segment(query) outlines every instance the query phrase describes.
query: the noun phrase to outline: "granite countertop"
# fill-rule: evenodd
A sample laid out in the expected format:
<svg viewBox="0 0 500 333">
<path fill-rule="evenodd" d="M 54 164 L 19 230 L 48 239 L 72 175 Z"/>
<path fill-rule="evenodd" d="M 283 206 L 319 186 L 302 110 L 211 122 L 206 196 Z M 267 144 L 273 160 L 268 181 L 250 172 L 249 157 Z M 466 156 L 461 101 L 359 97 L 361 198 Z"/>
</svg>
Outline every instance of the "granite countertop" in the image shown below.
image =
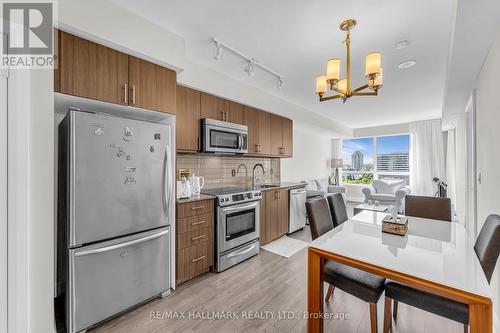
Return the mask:
<svg viewBox="0 0 500 333">
<path fill-rule="evenodd" d="M 279 182 L 281 183 L 269 184 L 265 184 L 268 185 L 274 185 L 274 187 L 261 188 L 261 191 L 265 191 L 272 190 L 289 188 L 289 189 L 293 188 L 297 188 L 304 187 L 308 184 L 305 183 L 295 182 Z"/>
<path fill-rule="evenodd" d="M 200 196 L 193 197 L 185 199 L 176 199 L 176 202 L 181 204 L 182 203 L 194 202 L 204 200 L 208 200 L 215 199 L 215 196 L 203 194 L 200 194 Z"/>
</svg>

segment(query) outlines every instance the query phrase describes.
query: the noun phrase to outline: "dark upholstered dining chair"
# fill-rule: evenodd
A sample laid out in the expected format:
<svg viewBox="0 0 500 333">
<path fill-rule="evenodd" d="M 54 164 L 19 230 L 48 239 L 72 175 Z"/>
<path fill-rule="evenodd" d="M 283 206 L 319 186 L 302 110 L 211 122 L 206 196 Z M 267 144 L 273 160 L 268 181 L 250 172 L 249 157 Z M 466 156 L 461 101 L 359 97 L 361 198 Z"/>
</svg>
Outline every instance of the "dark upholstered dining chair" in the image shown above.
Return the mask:
<svg viewBox="0 0 500 333">
<path fill-rule="evenodd" d="M 391 307 L 392 299 L 394 302 L 394 309 L 393 313 L 394 321 L 397 321 L 397 303 L 401 302 L 461 323 L 464 325 L 464 332 L 468 332 L 469 316 L 468 305 L 416 289 L 396 282 L 388 281 L 385 286 L 385 298 L 384 333 L 390 332 L 391 322 Z M 500 216 L 493 214 L 488 216 L 482 228 L 474 247 L 476 253 L 488 283 L 490 282 L 500 251 Z"/>
<path fill-rule="evenodd" d="M 355 268 L 331 261 L 326 261 L 324 267 L 323 280 L 329 284 L 325 301 L 328 302 L 332 295 L 335 287 L 336 287 L 364 301 L 369 303 L 370 312 L 371 332 L 377 333 L 377 303 L 383 291 L 385 278 L 374 275 Z M 321 198 L 306 202 L 306 208 L 309 218 L 311 232 L 313 240 L 334 228 L 334 225 L 330 211 L 329 205 L 326 198 Z"/>
<path fill-rule="evenodd" d="M 448 198 L 434 197 L 407 195 L 405 198 L 405 215 L 410 216 L 425 218 L 448 221 L 452 221 L 451 210 L 451 200 Z"/>
<path fill-rule="evenodd" d="M 334 227 L 336 227 L 348 220 L 348 216 L 346 207 L 345 202 L 341 193 L 335 193 L 327 197 L 327 198 L 333 222 Z"/>
</svg>

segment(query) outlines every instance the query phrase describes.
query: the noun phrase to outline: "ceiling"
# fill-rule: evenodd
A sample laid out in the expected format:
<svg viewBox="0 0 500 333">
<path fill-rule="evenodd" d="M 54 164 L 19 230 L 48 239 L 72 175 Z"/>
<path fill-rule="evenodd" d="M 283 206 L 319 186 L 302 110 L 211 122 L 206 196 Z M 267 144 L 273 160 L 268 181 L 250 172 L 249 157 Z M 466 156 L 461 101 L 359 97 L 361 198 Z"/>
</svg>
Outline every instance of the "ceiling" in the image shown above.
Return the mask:
<svg viewBox="0 0 500 333">
<path fill-rule="evenodd" d="M 307 109 L 327 116 L 352 128 L 386 125 L 440 117 L 443 104 L 454 9 L 454 0 L 399 0 L 357 1 L 317 0 L 313 1 L 293 0 L 260 1 L 186 0 L 112 0 L 116 5 L 121 6 L 185 38 L 187 55 L 190 60 L 267 91 Z M 314 93 L 316 76 L 326 71 L 326 61 L 330 58 L 340 56 L 345 66 L 345 46 L 341 42 L 346 35 L 338 29 L 339 22 L 347 18 L 354 18 L 359 22 L 351 34 L 351 61 L 353 86 L 364 84 L 364 56 L 371 51 L 381 51 L 384 74 L 384 86 L 378 97 L 353 97 L 344 104 L 337 100 L 320 103 Z M 278 91 L 275 78 L 264 72 L 257 70 L 253 77 L 248 77 L 244 70 L 246 65 L 243 60 L 227 52 L 223 52 L 223 61 L 214 60 L 215 48 L 211 41 L 213 37 L 256 60 L 283 76 L 285 86 Z M 397 64 L 410 58 L 417 61 L 416 66 L 406 69 L 398 69 Z M 410 41 L 409 47 L 399 50 L 394 47 L 394 43 L 404 39 Z"/>
</svg>

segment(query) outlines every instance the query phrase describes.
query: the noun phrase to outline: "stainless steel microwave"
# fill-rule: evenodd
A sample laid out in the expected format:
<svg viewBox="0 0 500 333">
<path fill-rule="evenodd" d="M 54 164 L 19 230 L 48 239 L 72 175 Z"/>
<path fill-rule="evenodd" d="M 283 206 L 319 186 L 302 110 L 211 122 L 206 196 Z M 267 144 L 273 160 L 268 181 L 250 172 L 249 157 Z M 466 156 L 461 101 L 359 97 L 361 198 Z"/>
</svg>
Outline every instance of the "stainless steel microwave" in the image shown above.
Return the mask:
<svg viewBox="0 0 500 333">
<path fill-rule="evenodd" d="M 248 152 L 248 126 L 216 120 L 213 119 L 205 118 L 202 121 L 202 147 L 203 152 L 218 153 L 227 153 L 242 154 Z"/>
</svg>

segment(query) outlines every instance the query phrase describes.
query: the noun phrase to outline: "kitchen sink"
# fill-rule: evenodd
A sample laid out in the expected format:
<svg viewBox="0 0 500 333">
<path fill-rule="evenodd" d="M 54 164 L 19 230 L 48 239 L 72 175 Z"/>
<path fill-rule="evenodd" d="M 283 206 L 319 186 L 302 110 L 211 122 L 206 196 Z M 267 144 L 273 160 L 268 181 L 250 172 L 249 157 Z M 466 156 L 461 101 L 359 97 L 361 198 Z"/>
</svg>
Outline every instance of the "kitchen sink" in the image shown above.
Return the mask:
<svg viewBox="0 0 500 333">
<path fill-rule="evenodd" d="M 280 187 L 280 185 L 270 184 L 264 184 L 262 185 L 256 186 L 262 189 L 269 188 L 275 188 Z"/>
</svg>

